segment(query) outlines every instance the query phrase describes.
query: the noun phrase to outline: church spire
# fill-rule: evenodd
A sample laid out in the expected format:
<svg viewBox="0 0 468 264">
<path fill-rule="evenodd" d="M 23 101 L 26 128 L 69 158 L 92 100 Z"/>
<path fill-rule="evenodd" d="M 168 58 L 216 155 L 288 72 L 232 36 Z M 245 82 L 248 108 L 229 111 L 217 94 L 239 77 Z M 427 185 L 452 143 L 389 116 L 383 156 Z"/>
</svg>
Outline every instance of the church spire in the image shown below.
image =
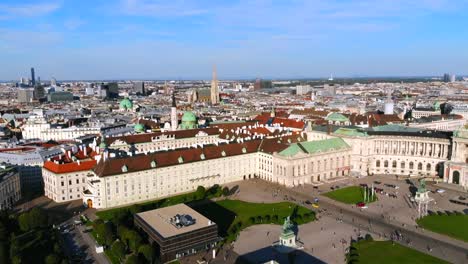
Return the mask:
<svg viewBox="0 0 468 264">
<path fill-rule="evenodd" d="M 220 100 L 219 98 L 218 83 L 217 76 L 216 65 L 213 66 L 213 71 L 211 85 L 211 103 L 214 105 L 219 104 Z"/>
</svg>

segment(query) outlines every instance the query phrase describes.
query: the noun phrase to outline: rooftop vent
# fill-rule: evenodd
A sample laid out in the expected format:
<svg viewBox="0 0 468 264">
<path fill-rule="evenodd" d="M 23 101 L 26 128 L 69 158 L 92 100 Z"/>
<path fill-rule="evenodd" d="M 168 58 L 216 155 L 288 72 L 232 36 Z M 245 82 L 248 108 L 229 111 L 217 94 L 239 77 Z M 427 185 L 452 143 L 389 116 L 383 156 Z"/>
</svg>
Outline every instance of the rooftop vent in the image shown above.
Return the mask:
<svg viewBox="0 0 468 264">
<path fill-rule="evenodd" d="M 175 227 L 179 229 L 180 228 L 187 227 L 196 223 L 196 219 L 193 218 L 189 215 L 185 214 L 179 215 L 181 214 L 177 214 L 172 218 L 170 220 L 171 224 L 175 226 Z"/>
</svg>

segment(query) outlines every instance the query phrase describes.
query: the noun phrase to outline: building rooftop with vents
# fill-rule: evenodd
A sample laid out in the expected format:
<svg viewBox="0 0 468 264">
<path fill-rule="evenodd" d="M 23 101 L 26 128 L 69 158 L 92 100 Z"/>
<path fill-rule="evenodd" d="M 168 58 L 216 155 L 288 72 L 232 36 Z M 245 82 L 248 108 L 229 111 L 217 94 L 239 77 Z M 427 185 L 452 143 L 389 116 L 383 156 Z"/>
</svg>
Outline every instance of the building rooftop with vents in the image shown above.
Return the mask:
<svg viewBox="0 0 468 264">
<path fill-rule="evenodd" d="M 158 253 L 160 260 L 164 263 L 189 255 L 194 254 L 200 251 L 205 251 L 215 247 L 219 240 L 217 224 L 199 213 L 188 206 L 184 204 L 178 204 L 176 205 L 157 209 L 135 214 L 135 226 L 146 232 L 151 243 L 155 242 L 158 246 Z"/>
</svg>

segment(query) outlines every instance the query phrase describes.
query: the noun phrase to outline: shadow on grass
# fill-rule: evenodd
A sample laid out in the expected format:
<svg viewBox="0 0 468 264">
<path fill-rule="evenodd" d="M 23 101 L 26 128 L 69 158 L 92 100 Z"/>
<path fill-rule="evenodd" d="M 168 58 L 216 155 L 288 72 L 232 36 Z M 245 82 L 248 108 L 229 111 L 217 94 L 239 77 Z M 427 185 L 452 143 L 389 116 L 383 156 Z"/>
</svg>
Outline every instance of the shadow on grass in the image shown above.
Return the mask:
<svg viewBox="0 0 468 264">
<path fill-rule="evenodd" d="M 278 252 L 272 247 L 265 247 L 260 249 L 259 249 L 240 256 L 236 260 L 235 264 L 266 263 L 269 261 L 274 260 L 280 264 L 324 264 L 327 263 L 301 250 L 295 251 L 289 254 L 282 254 Z"/>
<path fill-rule="evenodd" d="M 186 204 L 218 225 L 218 232 L 220 236 L 225 237 L 227 236 L 227 231 L 236 218 L 236 214 L 233 212 L 225 208 L 210 200 L 205 200 Z"/>
</svg>

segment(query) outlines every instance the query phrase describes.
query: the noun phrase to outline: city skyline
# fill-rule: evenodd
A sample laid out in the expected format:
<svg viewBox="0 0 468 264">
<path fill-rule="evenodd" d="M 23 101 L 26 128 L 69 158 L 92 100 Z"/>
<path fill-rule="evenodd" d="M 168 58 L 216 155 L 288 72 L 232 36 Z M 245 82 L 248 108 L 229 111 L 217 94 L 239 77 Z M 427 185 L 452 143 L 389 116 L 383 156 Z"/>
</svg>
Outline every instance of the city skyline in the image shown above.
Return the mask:
<svg viewBox="0 0 468 264">
<path fill-rule="evenodd" d="M 72 3 L 67 1 L 7 1 L 0 4 L 0 59 L 9 64 L 0 71 L 0 80 L 16 80 L 27 75 L 28 69 L 33 66 L 37 69 L 36 75 L 45 80 L 55 77 L 60 80 L 85 79 L 210 79 L 212 65 L 216 63 L 220 79 L 261 78 L 317 78 L 331 75 L 344 77 L 363 76 L 440 76 L 444 73 L 464 74 L 463 70 L 468 68 L 468 56 L 462 49 L 468 41 L 463 35 L 463 11 L 467 5 L 467 1 L 378 1 L 360 1 L 349 3 L 342 1 L 314 1 L 274 2 L 264 1 L 244 2 L 172 1 L 168 3 L 160 1 L 105 1 Z"/>
</svg>

